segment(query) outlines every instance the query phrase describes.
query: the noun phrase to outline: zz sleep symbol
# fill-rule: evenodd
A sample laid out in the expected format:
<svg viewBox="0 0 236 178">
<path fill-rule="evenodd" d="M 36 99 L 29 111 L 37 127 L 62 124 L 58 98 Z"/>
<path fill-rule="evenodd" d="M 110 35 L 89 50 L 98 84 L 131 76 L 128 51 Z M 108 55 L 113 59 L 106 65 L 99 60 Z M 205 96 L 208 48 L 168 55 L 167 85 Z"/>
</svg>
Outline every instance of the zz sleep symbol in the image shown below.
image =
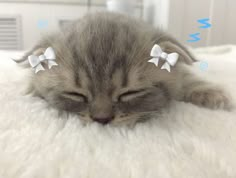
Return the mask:
<svg viewBox="0 0 236 178">
<path fill-rule="evenodd" d="M 203 26 L 199 26 L 199 28 L 204 28 L 202 29 L 209 28 L 212 26 L 209 22 L 210 19 L 209 18 L 205 18 L 203 19 L 199 19 L 198 22 L 202 24 L 203 24 Z"/>
<path fill-rule="evenodd" d="M 212 26 L 209 22 L 210 19 L 208 18 L 204 18 L 202 19 L 198 19 L 197 22 L 204 25 L 200 26 L 199 27 L 199 28 L 206 29 L 211 27 Z M 189 33 L 189 37 L 190 37 L 192 38 L 186 41 L 188 42 L 197 42 L 201 40 L 199 31 L 198 33 L 190 34 Z"/>
<path fill-rule="evenodd" d="M 194 33 L 196 34 L 192 34 L 188 35 L 193 39 L 189 40 L 187 41 L 189 42 L 195 42 L 200 41 L 201 38 L 199 37 L 200 33 Z"/>
</svg>

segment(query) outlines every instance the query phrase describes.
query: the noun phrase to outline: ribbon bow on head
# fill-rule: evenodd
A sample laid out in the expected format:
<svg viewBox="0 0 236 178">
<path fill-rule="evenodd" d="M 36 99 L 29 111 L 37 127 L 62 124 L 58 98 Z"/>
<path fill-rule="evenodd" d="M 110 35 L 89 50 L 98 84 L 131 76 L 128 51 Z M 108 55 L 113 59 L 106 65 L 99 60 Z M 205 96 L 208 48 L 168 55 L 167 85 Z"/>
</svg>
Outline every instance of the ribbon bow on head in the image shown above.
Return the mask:
<svg viewBox="0 0 236 178">
<path fill-rule="evenodd" d="M 56 57 L 55 53 L 52 47 L 48 47 L 45 51 L 44 54 L 43 54 L 39 56 L 32 55 L 28 57 L 28 60 L 31 66 L 31 67 L 35 69 L 35 73 L 37 73 L 40 71 L 46 70 L 45 69 L 42 64 L 43 63 L 47 63 L 49 69 L 50 69 L 54 66 L 55 66 L 59 65 L 55 62 Z"/>
<path fill-rule="evenodd" d="M 162 69 L 166 69 L 169 73 L 171 69 L 170 67 L 172 66 L 175 66 L 176 62 L 177 63 L 179 56 L 179 54 L 177 53 L 172 53 L 168 54 L 162 51 L 161 47 L 159 45 L 155 44 L 151 51 L 151 52 L 150 56 L 151 54 L 152 59 L 147 62 L 153 63 L 157 66 L 158 66 L 159 60 L 160 59 L 164 60 L 166 61 L 161 68 Z"/>
</svg>

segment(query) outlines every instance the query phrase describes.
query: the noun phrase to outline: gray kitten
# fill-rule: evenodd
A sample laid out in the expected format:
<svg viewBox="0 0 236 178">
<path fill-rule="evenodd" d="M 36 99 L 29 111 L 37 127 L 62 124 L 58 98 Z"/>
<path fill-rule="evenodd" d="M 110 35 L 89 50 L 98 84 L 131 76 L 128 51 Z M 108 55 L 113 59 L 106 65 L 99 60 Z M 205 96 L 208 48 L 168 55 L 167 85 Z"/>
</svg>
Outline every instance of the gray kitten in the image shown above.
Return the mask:
<svg viewBox="0 0 236 178">
<path fill-rule="evenodd" d="M 49 70 L 47 69 L 36 74 L 32 70 L 32 78 L 30 86 L 30 92 L 44 99 L 52 106 L 61 111 L 78 114 L 79 118 L 86 121 L 94 121 L 104 124 L 110 123 L 115 124 L 125 123 L 128 124 L 149 119 L 158 115 L 164 108 L 168 107 L 171 100 L 176 100 L 188 102 L 204 107 L 215 109 L 221 108 L 228 109 L 231 107 L 229 97 L 225 94 L 223 90 L 209 83 L 203 81 L 197 78 L 189 71 L 187 66 L 191 65 L 195 60 L 193 56 L 179 43 L 167 34 L 144 23 L 122 15 L 104 12 L 88 15 L 70 25 L 61 31 L 42 40 L 33 50 L 26 54 L 23 60 L 27 60 L 27 56 L 32 54 L 39 55 L 43 53 L 47 47 L 51 46 L 55 50 L 57 66 Z M 159 68 L 163 64 L 162 60 L 157 68 L 154 64 L 148 62 L 150 59 L 150 52 L 155 43 L 160 45 L 163 50 L 168 53 L 176 52 L 180 55 L 179 60 L 175 66 L 171 68 L 171 72 Z"/>
</svg>

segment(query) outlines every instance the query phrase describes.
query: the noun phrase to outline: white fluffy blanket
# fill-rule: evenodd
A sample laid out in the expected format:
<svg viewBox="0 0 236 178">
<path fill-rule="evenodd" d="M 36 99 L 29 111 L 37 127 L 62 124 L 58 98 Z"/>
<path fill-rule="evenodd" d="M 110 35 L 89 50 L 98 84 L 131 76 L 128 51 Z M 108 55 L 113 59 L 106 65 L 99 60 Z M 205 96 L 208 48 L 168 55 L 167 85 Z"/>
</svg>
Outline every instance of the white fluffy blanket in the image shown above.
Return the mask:
<svg viewBox="0 0 236 178">
<path fill-rule="evenodd" d="M 69 119 L 59 118 L 54 110 L 47 108 L 44 102 L 40 99 L 21 95 L 27 82 L 27 70 L 18 68 L 9 58 L 16 55 L 8 52 L 0 52 L 0 59 L 0 178 L 236 178 L 236 110 L 231 112 L 221 111 L 214 111 L 181 102 L 174 102 L 170 110 L 164 114 L 161 118 L 157 118 L 147 123 L 141 124 L 132 129 L 122 128 L 105 127 L 94 124 L 83 127 L 78 118 L 69 117 Z M 208 69 L 204 71 L 200 70 L 199 63 L 195 64 L 195 72 L 204 77 L 220 84 L 230 91 L 235 104 L 236 99 L 236 46 L 224 46 L 197 50 L 198 58 L 208 62 Z"/>
</svg>

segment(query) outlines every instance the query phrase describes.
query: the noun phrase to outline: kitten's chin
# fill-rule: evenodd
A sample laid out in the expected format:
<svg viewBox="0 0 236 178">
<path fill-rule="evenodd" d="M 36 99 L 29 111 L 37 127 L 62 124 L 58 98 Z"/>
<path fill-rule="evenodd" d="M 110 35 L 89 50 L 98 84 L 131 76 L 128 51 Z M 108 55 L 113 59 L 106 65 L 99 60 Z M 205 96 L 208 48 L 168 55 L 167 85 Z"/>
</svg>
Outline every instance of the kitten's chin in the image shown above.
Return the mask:
<svg viewBox="0 0 236 178">
<path fill-rule="evenodd" d="M 102 124 L 98 122 L 91 120 L 93 119 L 87 118 L 83 118 L 79 117 L 80 121 L 84 126 L 92 124 L 98 124 L 104 126 L 120 127 L 125 126 L 131 127 L 136 126 L 134 125 L 139 122 L 138 121 L 137 119 L 129 119 L 120 121 L 116 120 L 114 120 L 106 124 Z"/>
</svg>

